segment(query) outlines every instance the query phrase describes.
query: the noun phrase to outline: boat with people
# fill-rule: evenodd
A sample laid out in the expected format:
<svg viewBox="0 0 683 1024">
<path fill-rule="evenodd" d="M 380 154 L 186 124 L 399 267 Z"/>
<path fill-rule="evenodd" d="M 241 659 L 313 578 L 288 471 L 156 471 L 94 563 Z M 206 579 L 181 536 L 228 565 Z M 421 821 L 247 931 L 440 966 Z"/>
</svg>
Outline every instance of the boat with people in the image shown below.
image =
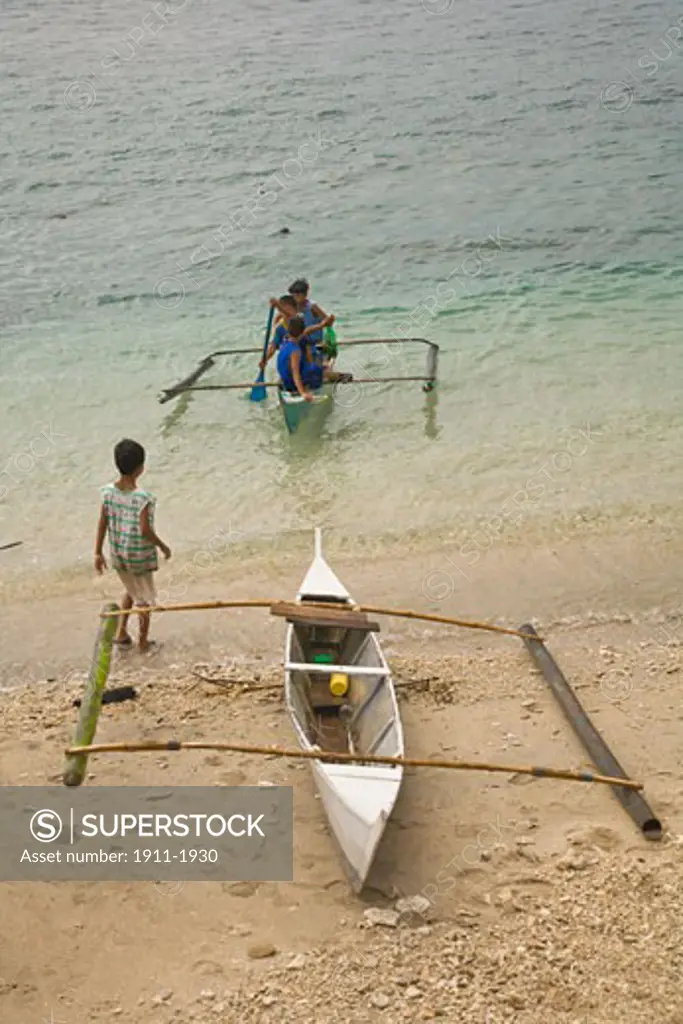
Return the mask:
<svg viewBox="0 0 683 1024">
<path fill-rule="evenodd" d="M 263 349 L 238 349 L 217 351 L 204 358 L 193 372 L 177 384 L 163 390 L 159 398 L 162 404 L 189 392 L 212 390 L 249 390 L 250 401 L 258 402 L 265 401 L 269 388 L 277 388 L 279 403 L 287 429 L 292 435 L 315 407 L 330 408 L 337 386 L 385 383 L 399 381 L 421 381 L 426 392 L 432 391 L 436 385 L 439 347 L 435 343 L 421 338 L 361 339 L 344 340 L 342 350 L 361 345 L 383 346 L 382 359 L 386 366 L 388 347 L 420 344 L 427 345 L 427 364 L 423 375 L 375 377 L 359 364 L 364 375 L 358 378 L 353 372 L 336 370 L 335 364 L 339 349 L 334 327 L 335 317 L 310 300 L 308 281 L 299 279 L 291 285 L 287 294 L 270 299 Z M 251 383 L 201 385 L 197 383 L 214 365 L 218 356 L 236 357 L 261 352 L 257 378 Z M 265 370 L 275 355 L 279 380 L 266 383 Z"/>
<path fill-rule="evenodd" d="M 231 359 L 262 352 L 256 348 L 219 350 L 203 358 L 193 372 L 178 383 L 162 390 L 158 399 L 161 405 L 187 394 L 212 391 L 248 391 L 251 398 L 254 391 L 263 396 L 251 400 L 262 402 L 269 390 L 275 388 L 285 424 L 290 434 L 294 434 L 314 410 L 325 407 L 326 402 L 331 408 L 338 388 L 349 386 L 368 386 L 399 382 L 419 382 L 427 393 L 433 392 L 436 387 L 439 346 L 424 338 L 382 338 L 378 339 L 348 339 L 339 344 L 342 354 L 357 346 L 375 347 L 380 350 L 379 357 L 386 364 L 387 352 L 397 352 L 396 346 L 407 347 L 420 345 L 427 346 L 426 366 L 424 373 L 407 376 L 373 374 L 361 364 L 362 376 L 357 376 L 351 372 L 337 372 L 333 380 L 323 380 L 319 388 L 310 391 L 310 398 L 305 398 L 299 393 L 286 390 L 279 381 L 269 382 L 264 380 L 252 382 L 216 384 L 198 384 L 202 377 L 214 368 L 218 359 L 223 358 Z M 366 361 L 372 363 L 372 357 Z M 354 359 L 354 366 L 359 364 Z"/>
<path fill-rule="evenodd" d="M 379 351 L 379 358 L 386 364 L 387 353 L 396 352 L 399 345 L 401 349 L 421 345 L 427 347 L 426 367 L 424 373 L 408 376 L 374 375 L 361 364 L 361 377 L 351 372 L 337 372 L 333 380 L 323 380 L 319 388 L 312 390 L 308 399 L 297 392 L 287 391 L 279 381 L 267 382 L 263 379 L 245 383 L 206 384 L 198 382 L 215 367 L 218 359 L 239 359 L 246 355 L 256 355 L 263 350 L 254 348 L 219 350 L 211 353 L 200 361 L 195 370 L 178 383 L 162 390 L 158 399 L 161 405 L 187 394 L 210 391 L 247 391 L 252 401 L 263 401 L 268 391 L 275 388 L 285 424 L 290 434 L 295 433 L 303 421 L 309 417 L 314 410 L 325 407 L 326 402 L 330 408 L 339 387 L 368 386 L 398 382 L 420 382 L 427 393 L 432 392 L 436 386 L 439 348 L 435 343 L 423 338 L 382 338 L 378 339 L 349 339 L 340 343 L 340 350 L 349 354 L 359 346 L 373 347 Z M 354 359 L 354 369 L 360 362 Z M 371 364 L 373 360 L 371 355 L 367 362 Z M 259 398 L 252 397 L 255 390 Z"/>
<path fill-rule="evenodd" d="M 285 702 L 301 749 L 358 755 L 404 757 L 403 730 L 391 672 L 378 639 L 379 626 L 354 609 L 353 599 L 322 554 L 322 536 L 320 528 L 315 530 L 314 557 L 297 594 L 296 601 L 276 610 L 287 619 L 284 666 Z M 403 766 L 311 760 L 313 776 L 333 835 L 341 852 L 351 885 L 357 893 L 363 888 L 402 785 Z"/>
</svg>

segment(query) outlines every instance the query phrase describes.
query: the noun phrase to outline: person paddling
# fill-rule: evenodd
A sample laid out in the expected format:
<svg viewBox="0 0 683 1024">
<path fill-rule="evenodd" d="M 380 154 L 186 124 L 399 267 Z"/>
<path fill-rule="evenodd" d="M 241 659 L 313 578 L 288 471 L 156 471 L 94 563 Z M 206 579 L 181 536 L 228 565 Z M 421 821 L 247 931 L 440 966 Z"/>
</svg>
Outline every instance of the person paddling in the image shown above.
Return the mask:
<svg viewBox="0 0 683 1024">
<path fill-rule="evenodd" d="M 316 348 L 321 347 L 323 342 L 323 328 L 334 322 L 334 318 L 330 321 L 327 313 L 318 305 L 309 299 L 310 286 L 306 279 L 301 278 L 296 280 L 289 288 L 289 292 L 294 298 L 297 308 L 298 315 L 302 317 L 307 328 L 311 327 L 315 328 L 310 335 L 310 340 Z"/>
<path fill-rule="evenodd" d="M 280 348 L 277 359 L 277 368 L 283 390 L 292 393 L 298 393 L 308 402 L 313 401 L 312 390 L 318 390 L 323 384 L 323 369 L 308 357 L 306 339 L 306 328 L 302 317 L 294 317 L 289 321 L 285 343 Z"/>
<path fill-rule="evenodd" d="M 264 357 L 258 365 L 263 370 L 276 351 L 279 351 L 287 339 L 288 335 L 288 326 L 291 320 L 297 316 L 296 305 L 292 296 L 288 294 L 277 299 L 271 297 L 270 304 L 280 311 L 273 338 Z M 319 350 L 311 344 L 311 337 L 319 329 L 317 323 L 304 328 L 301 340 L 305 339 L 307 344 L 307 358 L 309 362 L 317 362 L 322 364 L 322 360 L 319 356 Z M 323 328 L 334 323 L 335 317 L 331 315 L 322 323 Z"/>
<path fill-rule="evenodd" d="M 289 294 L 282 296 L 278 299 L 271 299 L 270 303 L 272 307 L 278 310 L 279 315 L 277 319 L 273 336 L 265 356 L 258 365 L 263 370 L 276 351 L 280 350 L 287 338 L 287 326 L 289 321 L 298 314 L 294 297 Z"/>
</svg>

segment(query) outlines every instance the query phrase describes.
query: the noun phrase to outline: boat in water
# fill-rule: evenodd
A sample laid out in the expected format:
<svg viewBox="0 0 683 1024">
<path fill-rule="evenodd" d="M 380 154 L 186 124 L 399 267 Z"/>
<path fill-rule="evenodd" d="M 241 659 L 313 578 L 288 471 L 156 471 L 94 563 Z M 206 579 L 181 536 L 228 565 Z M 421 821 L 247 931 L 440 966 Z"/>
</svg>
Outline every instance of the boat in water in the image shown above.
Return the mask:
<svg viewBox="0 0 683 1024">
<path fill-rule="evenodd" d="M 431 392 L 436 386 L 439 348 L 435 343 L 421 338 L 400 339 L 353 339 L 340 343 L 339 350 L 343 360 L 344 352 L 355 346 L 382 346 L 382 365 L 386 365 L 388 353 L 397 351 L 396 346 L 421 345 L 427 346 L 426 368 L 423 374 L 411 376 L 372 376 L 364 364 L 357 363 L 363 375 L 358 376 L 351 372 L 335 373 L 335 379 L 326 382 L 313 396 L 313 402 L 308 401 L 298 394 L 285 391 L 278 381 L 266 382 L 259 380 L 255 382 L 230 384 L 198 384 L 199 380 L 214 367 L 219 357 L 234 357 L 262 355 L 262 349 L 237 349 L 216 351 L 204 358 L 194 371 L 176 385 L 163 389 L 158 400 L 162 404 L 188 393 L 203 391 L 214 391 L 249 390 L 252 396 L 257 392 L 259 401 L 266 396 L 267 390 L 276 389 L 285 425 L 290 434 L 296 433 L 302 423 L 318 410 L 331 410 L 337 387 L 379 384 L 394 382 L 422 382 L 424 392 Z M 372 354 L 367 361 L 372 366 Z"/>
<path fill-rule="evenodd" d="M 288 622 L 285 644 L 285 702 L 302 750 L 404 757 L 403 731 L 391 673 L 378 638 L 379 626 L 353 608 L 354 600 L 323 557 L 321 530 L 316 529 L 314 557 L 294 602 L 282 611 Z M 311 760 L 314 778 L 331 829 L 354 891 L 362 891 L 399 793 L 403 777 L 403 766 Z"/>
</svg>

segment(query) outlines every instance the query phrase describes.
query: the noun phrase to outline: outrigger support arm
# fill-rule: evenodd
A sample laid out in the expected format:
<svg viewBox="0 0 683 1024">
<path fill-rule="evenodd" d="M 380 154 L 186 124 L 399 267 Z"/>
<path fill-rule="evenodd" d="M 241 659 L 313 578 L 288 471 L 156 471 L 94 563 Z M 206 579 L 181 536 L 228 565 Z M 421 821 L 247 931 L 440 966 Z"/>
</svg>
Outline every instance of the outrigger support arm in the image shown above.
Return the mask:
<svg viewBox="0 0 683 1024">
<path fill-rule="evenodd" d="M 350 375 L 344 378 L 336 381 L 327 382 L 334 387 L 352 384 L 378 384 L 392 382 L 423 382 L 433 385 L 433 379 L 425 376 L 395 377 L 382 377 L 354 378 Z M 253 388 L 253 382 L 225 385 L 204 385 L 184 387 L 180 393 L 200 391 L 215 391 L 245 389 Z M 263 382 L 262 387 L 280 387 L 279 381 Z"/>
<path fill-rule="evenodd" d="M 260 353 L 262 349 L 233 349 L 231 350 L 219 350 L 212 353 L 203 359 L 195 370 L 189 375 L 177 384 L 167 389 L 163 389 L 159 398 L 160 404 L 163 404 L 177 397 L 184 392 L 192 389 L 192 385 L 214 366 L 216 358 L 220 356 Z"/>
<path fill-rule="evenodd" d="M 190 389 L 203 374 L 213 367 L 214 363 L 213 355 L 206 357 L 193 372 L 176 385 L 168 389 L 164 389 L 159 398 L 160 405 L 168 401 L 179 396 L 182 393 Z"/>
<path fill-rule="evenodd" d="M 420 343 L 428 346 L 426 371 L 424 376 L 393 377 L 366 377 L 341 380 L 336 383 L 378 383 L 408 381 L 424 381 L 424 390 L 428 392 L 433 390 L 437 379 L 439 345 L 423 338 L 389 338 L 387 339 L 351 339 L 340 343 L 340 350 L 349 346 L 372 345 L 397 345 Z M 158 401 L 163 404 L 189 391 L 212 390 L 231 390 L 252 387 L 254 382 L 246 384 L 212 385 L 194 386 L 200 378 L 214 366 L 217 357 L 226 356 L 260 354 L 261 348 L 218 350 L 205 357 L 191 374 L 174 386 L 162 390 Z M 278 387 L 277 382 L 264 384 L 267 387 Z"/>
<path fill-rule="evenodd" d="M 352 339 L 341 343 L 344 347 L 356 345 L 379 344 L 388 345 L 416 343 L 420 343 L 428 346 L 426 373 L 424 378 L 415 377 L 401 378 L 384 378 L 395 380 L 426 380 L 424 391 L 428 392 L 433 390 L 436 384 L 438 371 L 438 360 L 439 346 L 435 343 L 423 338 L 392 338 L 386 339 L 356 340 Z"/>
</svg>

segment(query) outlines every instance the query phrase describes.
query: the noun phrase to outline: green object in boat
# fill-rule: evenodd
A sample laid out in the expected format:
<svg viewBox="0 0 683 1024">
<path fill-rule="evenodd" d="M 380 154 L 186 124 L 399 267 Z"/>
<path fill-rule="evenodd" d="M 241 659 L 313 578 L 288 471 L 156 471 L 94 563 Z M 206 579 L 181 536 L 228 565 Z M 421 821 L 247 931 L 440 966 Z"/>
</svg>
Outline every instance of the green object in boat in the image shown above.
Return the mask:
<svg viewBox="0 0 683 1024">
<path fill-rule="evenodd" d="M 313 654 L 313 662 L 320 664 L 333 664 L 333 654 L 324 652 Z"/>
<path fill-rule="evenodd" d="M 338 353 L 338 346 L 335 329 L 331 326 L 328 326 L 324 332 L 324 346 L 326 356 L 330 359 L 334 359 Z"/>
</svg>

